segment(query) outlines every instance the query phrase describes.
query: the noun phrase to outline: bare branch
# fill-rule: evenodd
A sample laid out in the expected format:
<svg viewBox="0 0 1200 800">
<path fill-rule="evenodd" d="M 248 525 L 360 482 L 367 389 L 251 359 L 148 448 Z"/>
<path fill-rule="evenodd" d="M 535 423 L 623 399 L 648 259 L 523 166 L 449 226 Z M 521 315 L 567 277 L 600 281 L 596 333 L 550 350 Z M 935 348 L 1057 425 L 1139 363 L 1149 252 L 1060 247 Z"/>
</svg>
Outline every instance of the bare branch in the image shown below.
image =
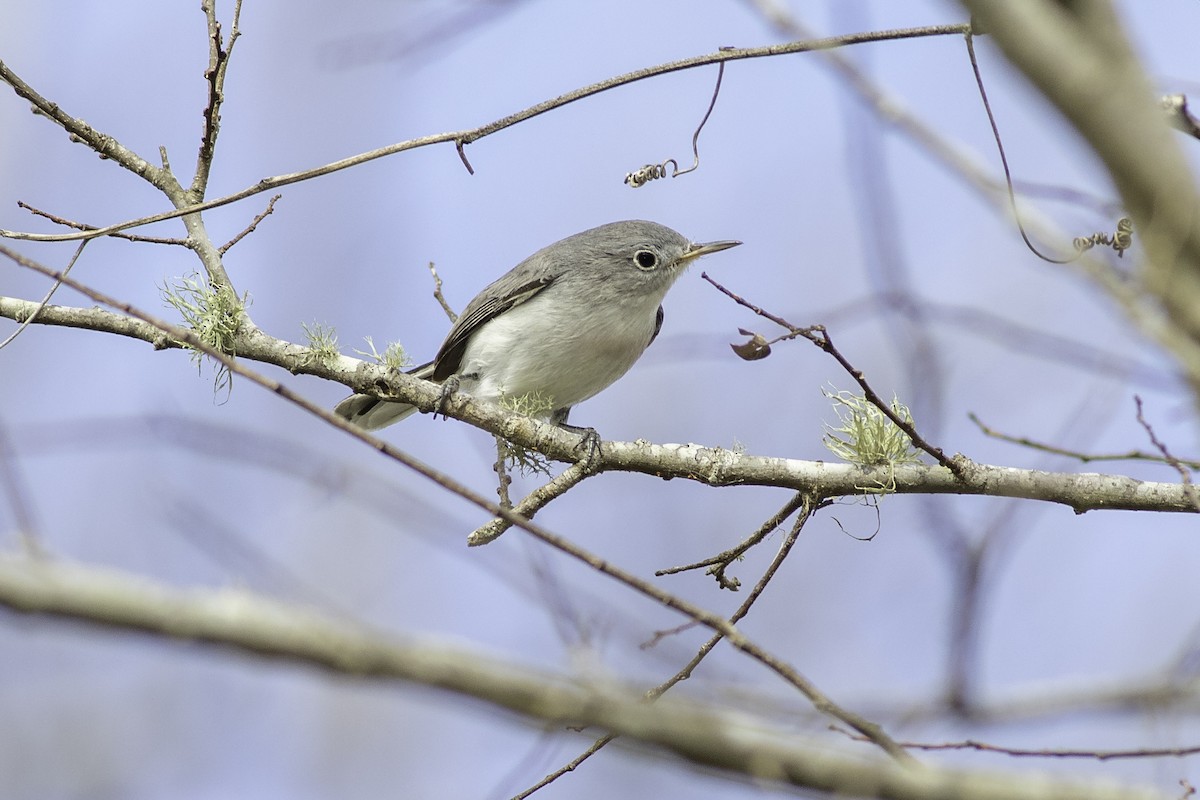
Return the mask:
<svg viewBox="0 0 1200 800">
<path fill-rule="evenodd" d="M 924 751 L 969 750 L 1002 754 L 1007 756 L 1064 759 L 1089 759 L 1101 761 L 1146 758 L 1183 757 L 1200 753 L 1200 746 L 1169 748 L 1097 749 L 1057 749 L 1053 748 L 1033 749 L 1008 747 L 975 740 L 935 743 L 929 742 L 904 742 L 905 746 L 911 749 Z M 851 739 L 861 740 L 860 735 L 847 733 Z"/>
<path fill-rule="evenodd" d="M 756 531 L 734 546 L 713 556 L 693 563 L 657 570 L 654 574 L 659 577 L 709 567 L 707 574 L 713 575 L 721 588 L 736 591 L 740 588 L 740 579 L 725 577 L 727 569 L 753 547 L 761 542 L 777 528 L 803 504 L 805 499 L 804 495 L 798 494 L 793 497 L 777 512 L 765 521 Z"/>
<path fill-rule="evenodd" d="M 1161 463 L 1168 463 L 1164 456 L 1136 449 L 1122 452 L 1102 453 L 1087 453 L 1063 448 L 1022 436 L 1016 436 L 999 431 L 986 424 L 975 413 L 968 413 L 968 417 L 980 430 L 986 436 L 1043 452 L 1075 459 L 1083 463 L 1102 461 L 1151 461 Z M 1200 461 L 1176 458 L 1175 462 L 1186 466 L 1191 469 L 1200 470 Z"/>
<path fill-rule="evenodd" d="M 222 256 L 245 237 L 255 231 L 260 223 L 273 213 L 276 202 L 283 196 L 277 193 L 269 199 L 267 207 L 263 211 L 256 215 L 249 225 L 227 242 L 219 247 L 218 251 Z"/>
<path fill-rule="evenodd" d="M 12 87 L 16 94 L 32 103 L 34 112 L 50 119 L 70 135 L 72 141 L 80 142 L 91 148 L 102 158 L 111 159 L 126 169 L 138 175 L 157 187 L 162 188 L 168 172 L 150 163 L 133 151 L 120 144 L 114 137 L 96 130 L 82 120 L 66 113 L 58 105 L 44 98 L 0 60 L 0 80 Z M 87 234 L 78 234 L 72 238 L 92 238 Z"/>
<path fill-rule="evenodd" d="M 1173 467 L 1179 474 L 1183 485 L 1194 506 L 1200 511 L 1200 498 L 1193 483 L 1190 469 L 1171 453 L 1166 444 L 1159 439 L 1150 423 L 1145 417 L 1142 398 L 1138 395 L 1134 395 L 1137 421 L 1146 433 L 1151 442 L 1161 454 L 1166 463 Z"/>
<path fill-rule="evenodd" d="M 437 270 L 435 262 L 429 261 L 428 268 L 434 283 L 434 290 L 433 295 L 435 299 L 439 304 L 452 324 L 457 321 L 458 314 L 452 309 L 442 293 L 443 281 Z"/>
<path fill-rule="evenodd" d="M 113 570 L 8 557 L 0 559 L 0 604 L 20 613 L 45 615 L 230 649 L 256 656 L 287 661 L 357 678 L 405 681 L 472 697 L 533 719 L 596 726 L 666 750 L 696 764 L 765 781 L 845 795 L 912 800 L 1160 800 L 1163 795 L 1130 787 L 923 767 L 918 769 L 890 762 L 834 755 L 791 733 L 742 714 L 673 700 L 648 705 L 627 687 L 590 683 L 501 661 L 484 654 L 429 641 L 397 640 L 365 626 L 355 627 L 344 620 L 272 601 L 239 589 L 181 590 Z"/>
<path fill-rule="evenodd" d="M 205 195 L 220 126 L 220 110 L 224 100 L 224 84 L 231 53 L 240 35 L 239 25 L 242 0 L 237 0 L 230 34 L 227 40 L 222 37 L 221 25 L 216 15 L 216 0 L 203 0 L 201 7 L 206 17 L 209 45 L 209 63 L 204 76 L 208 86 L 208 102 L 204 112 L 204 127 L 198 154 L 196 168 L 190 191 L 191 196 L 196 200 L 202 199 Z"/>
<path fill-rule="evenodd" d="M 753 48 L 737 48 L 675 61 L 630 72 L 574 90 L 479 127 L 410 139 L 303 171 L 265 178 L 253 185 L 224 197 L 112 225 L 85 233 L 67 234 L 39 234 L 0 229 L 0 237 L 36 241 L 64 241 L 108 235 L 115 232 L 215 208 L 284 186 L 325 175 L 409 150 L 441 143 L 454 143 L 464 164 L 473 173 L 465 154 L 466 145 L 502 130 L 568 104 L 627 84 L 670 73 L 728 61 L 780 56 L 879 41 L 949 35 L 961 35 L 969 31 L 969 24 L 956 24 L 870 32 Z M 8 81 L 1 61 L 0 80 Z"/>
<path fill-rule="evenodd" d="M 27 210 L 33 215 L 42 217 L 54 223 L 79 230 L 96 230 L 96 226 L 89 225 L 68 219 L 37 208 L 23 201 L 17 201 L 18 207 Z M 177 238 L 144 236 L 124 233 L 112 234 L 113 238 L 118 238 L 133 242 L 170 245 L 175 246 L 187 246 L 187 241 Z"/>
<path fill-rule="evenodd" d="M 61 281 L 56 280 L 36 307 L 21 320 L 16 330 L 0 342 L 0 351 L 12 343 L 37 317 L 40 312 L 46 308 L 50 300 L 61 285 Z M 86 239 L 75 251 L 67 265 L 63 270 L 63 275 L 68 274 L 81 256 L 86 244 Z"/>
<path fill-rule="evenodd" d="M 529 493 L 513 510 L 518 514 L 531 520 L 537 512 L 556 498 L 561 496 L 583 480 L 593 474 L 580 463 L 574 463 L 549 482 Z M 467 542 L 469 546 L 480 546 L 495 540 L 511 527 L 511 523 L 505 519 L 495 518 L 468 535 Z"/>
</svg>

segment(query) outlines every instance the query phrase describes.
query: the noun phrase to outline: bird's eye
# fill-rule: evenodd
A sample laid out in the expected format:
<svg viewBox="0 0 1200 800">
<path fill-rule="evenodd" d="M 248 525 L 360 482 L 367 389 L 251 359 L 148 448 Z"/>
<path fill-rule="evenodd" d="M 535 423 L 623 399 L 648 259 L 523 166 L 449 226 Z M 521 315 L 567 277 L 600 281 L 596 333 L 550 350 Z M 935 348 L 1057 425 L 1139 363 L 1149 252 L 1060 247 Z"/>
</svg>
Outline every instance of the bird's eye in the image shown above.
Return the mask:
<svg viewBox="0 0 1200 800">
<path fill-rule="evenodd" d="M 658 264 L 658 258 L 656 254 L 648 250 L 638 250 L 634 257 L 635 263 L 639 269 L 646 270 L 653 270 Z"/>
</svg>

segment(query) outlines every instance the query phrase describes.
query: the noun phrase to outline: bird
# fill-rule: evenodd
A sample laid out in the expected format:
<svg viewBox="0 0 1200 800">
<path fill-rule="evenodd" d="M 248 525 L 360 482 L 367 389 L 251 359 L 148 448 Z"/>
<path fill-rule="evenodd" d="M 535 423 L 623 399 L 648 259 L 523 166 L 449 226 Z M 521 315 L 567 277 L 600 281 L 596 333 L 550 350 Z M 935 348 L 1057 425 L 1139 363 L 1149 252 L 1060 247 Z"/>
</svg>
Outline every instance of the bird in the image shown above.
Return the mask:
<svg viewBox="0 0 1200 800">
<path fill-rule="evenodd" d="M 443 385 L 443 397 L 459 389 L 480 400 L 492 402 L 529 395 L 549 410 L 533 415 L 565 427 L 572 408 L 610 386 L 631 368 L 662 329 L 664 296 L 690 263 L 702 256 L 742 244 L 731 239 L 697 244 L 667 226 L 644 220 L 625 220 L 602 225 L 567 237 L 541 249 L 483 289 L 460 313 L 433 360 L 409 371 L 410 375 Z M 402 420 L 417 410 L 414 405 L 355 393 L 337 404 L 335 413 L 366 430 L 376 430 Z"/>
</svg>

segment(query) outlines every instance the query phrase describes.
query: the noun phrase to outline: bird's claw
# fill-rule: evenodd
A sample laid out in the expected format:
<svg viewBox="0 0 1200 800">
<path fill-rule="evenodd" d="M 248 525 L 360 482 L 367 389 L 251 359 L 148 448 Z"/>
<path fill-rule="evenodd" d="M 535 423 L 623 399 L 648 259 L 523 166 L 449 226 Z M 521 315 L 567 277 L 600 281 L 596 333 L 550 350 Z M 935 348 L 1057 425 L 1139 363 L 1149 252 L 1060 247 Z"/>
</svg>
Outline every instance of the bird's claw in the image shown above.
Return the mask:
<svg viewBox="0 0 1200 800">
<path fill-rule="evenodd" d="M 433 409 L 433 418 L 435 419 L 440 413 L 445 420 L 449 418 L 445 412 L 445 409 L 451 394 L 458 391 L 460 383 L 459 379 L 457 375 L 450 375 L 441 385 L 439 397 Z"/>
<path fill-rule="evenodd" d="M 590 473 L 594 471 L 600 462 L 602 440 L 597 431 L 590 427 L 581 427 L 565 424 L 560 424 L 563 428 L 581 436 L 580 440 L 572 450 L 581 455 L 577 462 L 585 472 Z"/>
</svg>

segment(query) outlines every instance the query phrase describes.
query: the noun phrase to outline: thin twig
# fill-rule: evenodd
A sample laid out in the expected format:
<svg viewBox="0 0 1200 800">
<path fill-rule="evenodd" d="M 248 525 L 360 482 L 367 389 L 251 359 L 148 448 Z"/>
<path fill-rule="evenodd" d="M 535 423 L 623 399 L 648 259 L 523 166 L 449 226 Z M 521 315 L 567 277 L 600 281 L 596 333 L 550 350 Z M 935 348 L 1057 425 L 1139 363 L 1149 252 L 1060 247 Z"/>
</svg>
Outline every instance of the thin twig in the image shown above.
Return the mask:
<svg viewBox="0 0 1200 800">
<path fill-rule="evenodd" d="M 617 738 L 617 734 L 606 734 L 598 739 L 586 750 L 574 759 L 563 766 L 547 775 L 540 781 L 512 797 L 511 800 L 524 800 L 564 775 L 574 770 L 604 747 Z"/>
<path fill-rule="evenodd" d="M 735 546 L 713 556 L 694 563 L 659 570 L 654 573 L 659 577 L 707 567 L 711 567 L 707 574 L 713 574 L 721 588 L 736 591 L 740 588 L 740 581 L 736 578 L 729 579 L 725 575 L 726 569 L 735 561 L 739 559 L 750 549 L 762 541 L 796 511 L 804 502 L 805 498 L 803 494 L 797 493 L 775 514 L 767 520 L 753 533 Z"/>
<path fill-rule="evenodd" d="M 537 512 L 591 475 L 581 462 L 576 462 L 565 469 L 557 476 L 542 486 L 529 493 L 512 511 L 526 519 L 532 519 Z M 478 546 L 490 543 L 512 527 L 512 523 L 505 519 L 495 518 L 472 532 L 467 537 L 468 546 Z M 497 436 L 498 448 L 508 446 L 499 444 L 505 440 Z M 504 484 L 505 490 L 502 500 L 507 498 L 507 484 Z M 498 474 L 503 465 L 498 460 Z"/>
<path fill-rule="evenodd" d="M 799 493 L 789 504 L 795 501 L 802 510 L 773 559 L 743 602 L 727 620 L 732 626 L 745 617 L 771 581 L 797 541 L 801 531 L 814 512 L 827 505 L 824 501 L 819 501 Z M 718 632 L 703 644 L 696 654 L 675 675 L 646 692 L 645 701 L 653 702 L 679 683 L 690 678 L 694 671 L 724 637 L 722 633 Z M 573 770 L 616 738 L 615 734 L 608 734 L 599 738 L 585 751 L 562 767 L 546 776 L 536 784 L 523 792 L 514 796 L 511 800 L 523 800 L 568 772 Z"/>
<path fill-rule="evenodd" d="M 0 341 L 0 351 L 13 341 L 30 325 L 34 322 L 39 314 L 44 310 L 55 293 L 62 284 L 61 280 L 55 280 L 35 310 L 18 325 L 17 329 L 2 341 Z M 62 272 L 63 276 L 67 276 L 81 255 L 85 246 L 89 240 L 84 240 L 76 250 L 68 263 Z"/>
<path fill-rule="evenodd" d="M 209 63 L 204 75 L 207 85 L 208 101 L 203 113 L 204 126 L 197 158 L 196 168 L 190 192 L 194 199 L 202 199 L 206 191 L 220 127 L 220 112 L 224 99 L 224 83 L 232 50 L 240 34 L 239 26 L 242 0 L 236 0 L 230 36 L 223 42 L 220 21 L 216 18 L 216 0 L 202 0 L 201 7 L 206 16 L 209 45 Z"/>
<path fill-rule="evenodd" d="M 37 208 L 23 201 L 17 200 L 17 206 L 28 211 L 36 216 L 42 217 L 54 223 L 79 230 L 97 230 L 96 226 L 94 226 L 64 218 L 46 211 Z M 118 238 L 133 242 L 180 246 L 187 246 L 186 240 L 178 238 L 144 236 L 124 233 L 112 234 L 113 238 Z"/>
<path fill-rule="evenodd" d="M 1181 477 L 1181 482 L 1194 505 L 1200 512 L 1200 499 L 1197 495 L 1195 486 L 1193 482 L 1190 470 L 1186 467 L 1170 452 L 1165 443 L 1159 440 L 1151 426 L 1144 416 L 1143 402 L 1140 396 L 1135 394 L 1134 399 L 1136 407 L 1136 418 L 1145 431 L 1152 444 L 1158 449 L 1166 463 L 1173 467 Z"/>
<path fill-rule="evenodd" d="M 436 268 L 435 262 L 430 261 L 428 267 L 434 282 L 434 290 L 433 295 L 448 317 L 452 324 L 456 322 L 458 316 L 446 300 L 442 292 L 443 282 Z"/>
<path fill-rule="evenodd" d="M 997 430 L 984 423 L 975 413 L 971 412 L 967 416 L 980 430 L 986 436 L 1050 454 L 1068 457 L 1084 463 L 1111 461 L 1147 461 L 1159 463 L 1170 463 L 1162 455 L 1134 449 L 1125 452 L 1105 453 L 1087 453 L 1063 448 L 1026 437 L 1007 434 Z M 1191 469 L 1200 470 L 1200 461 L 1176 458 L 1174 463 L 1186 466 Z"/>
<path fill-rule="evenodd" d="M 662 641 L 667 638 L 679 635 L 697 626 L 697 622 L 691 621 L 681 624 L 669 629 L 654 631 L 651 638 L 639 644 L 639 649 L 644 650 L 649 650 L 655 648 Z"/>
<path fill-rule="evenodd" d="M 703 272 L 701 277 L 738 304 L 788 330 L 791 337 L 800 337 L 806 339 L 834 358 L 862 389 L 864 397 L 910 438 L 914 446 L 926 452 L 954 474 L 960 481 L 969 482 L 962 457 L 950 458 L 939 448 L 925 440 L 916 430 L 914 426 L 899 416 L 874 390 L 867 381 L 863 372 L 852 365 L 849 361 L 834 345 L 828 332 L 822 324 L 801 328 L 755 305 L 723 286 Z"/>
<path fill-rule="evenodd" d="M 1144 748 L 1117 750 L 1091 749 L 1057 749 L 1053 748 L 1037 749 L 1015 748 L 996 745 L 969 739 L 964 741 L 935 743 L 910 741 L 902 742 L 903 746 L 912 750 L 931 751 L 967 750 L 994 753 L 1018 757 L 1091 759 L 1101 761 L 1140 758 L 1185 757 L 1200 753 L 1200 746 L 1192 746 L 1172 748 Z M 832 726 L 833 730 L 843 733 L 854 741 L 865 741 L 861 735 Z"/>
<path fill-rule="evenodd" d="M 222 256 L 245 237 L 256 230 L 257 226 L 268 216 L 272 214 L 276 203 L 283 196 L 280 194 L 275 194 L 270 198 L 267 206 L 263 211 L 256 215 L 249 225 L 227 242 L 218 248 L 218 253 Z"/>
<path fill-rule="evenodd" d="M 509 489 L 512 479 L 507 470 L 506 463 L 508 456 L 508 443 L 500 436 L 495 436 L 497 459 L 493 467 L 498 479 L 497 494 L 500 506 L 507 509 L 513 508 Z M 504 520 L 499 520 L 502 525 Z"/>
<path fill-rule="evenodd" d="M 75 141 L 82 142 L 103 158 L 111 160 L 162 189 L 167 173 L 149 162 L 114 138 L 97 130 L 79 118 L 69 115 L 56 103 L 50 101 L 41 95 L 12 71 L 4 62 L 0 59 L 0 80 L 12 87 L 16 94 L 31 103 L 36 113 L 46 117 L 64 130 Z M 68 235 L 72 240 L 105 235 L 134 225 L 125 225 L 112 230 L 98 229 L 85 233 Z M 24 238 L 34 240 L 54 240 L 32 234 L 23 234 L 7 238 Z M 171 217 L 180 216 L 188 210 L 171 212 Z M 0 231 L 0 237 L 7 233 Z"/>
</svg>

